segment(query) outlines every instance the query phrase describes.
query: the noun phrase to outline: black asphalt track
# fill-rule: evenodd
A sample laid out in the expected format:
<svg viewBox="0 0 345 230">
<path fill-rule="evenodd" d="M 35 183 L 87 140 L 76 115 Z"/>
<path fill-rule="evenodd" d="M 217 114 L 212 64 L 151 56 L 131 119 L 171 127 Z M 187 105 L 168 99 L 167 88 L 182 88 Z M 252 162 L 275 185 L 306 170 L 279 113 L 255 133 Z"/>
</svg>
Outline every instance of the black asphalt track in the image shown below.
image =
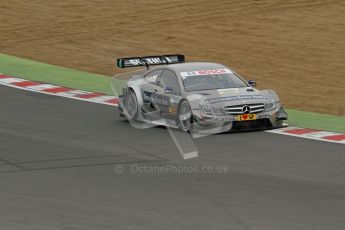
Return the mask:
<svg viewBox="0 0 345 230">
<path fill-rule="evenodd" d="M 344 145 L 260 132 L 251 132 L 215 135 L 195 140 L 199 153 L 199 158 L 183 161 L 166 129 L 160 127 L 144 130 L 135 129 L 119 118 L 114 107 L 29 92 L 0 86 L 0 230 L 101 229 L 247 229 L 321 229 L 345 229 L 345 150 Z M 225 166 L 226 170 L 216 173 L 190 173 L 191 167 L 202 170 L 204 166 L 216 168 Z M 173 167 L 175 171 L 149 173 L 149 168 Z M 140 166 L 147 173 L 137 173 Z M 186 167 L 185 172 L 181 172 L 181 167 Z"/>
</svg>

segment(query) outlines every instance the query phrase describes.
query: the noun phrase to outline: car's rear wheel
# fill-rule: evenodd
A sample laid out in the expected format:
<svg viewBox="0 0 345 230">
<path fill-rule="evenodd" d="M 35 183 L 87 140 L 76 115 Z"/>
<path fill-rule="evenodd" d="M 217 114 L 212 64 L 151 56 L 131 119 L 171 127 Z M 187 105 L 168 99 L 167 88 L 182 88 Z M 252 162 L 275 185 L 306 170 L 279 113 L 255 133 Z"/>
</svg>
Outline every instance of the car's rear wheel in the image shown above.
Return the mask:
<svg viewBox="0 0 345 230">
<path fill-rule="evenodd" d="M 135 94 L 131 89 L 126 96 L 125 105 L 125 112 L 127 119 L 131 121 L 135 121 L 137 120 L 138 112 L 138 105 L 137 98 Z"/>
<path fill-rule="evenodd" d="M 189 131 L 191 128 L 192 114 L 190 106 L 187 100 L 182 100 L 184 101 L 181 101 L 178 107 L 177 116 L 177 124 L 180 129 L 181 130 L 185 132 Z"/>
</svg>

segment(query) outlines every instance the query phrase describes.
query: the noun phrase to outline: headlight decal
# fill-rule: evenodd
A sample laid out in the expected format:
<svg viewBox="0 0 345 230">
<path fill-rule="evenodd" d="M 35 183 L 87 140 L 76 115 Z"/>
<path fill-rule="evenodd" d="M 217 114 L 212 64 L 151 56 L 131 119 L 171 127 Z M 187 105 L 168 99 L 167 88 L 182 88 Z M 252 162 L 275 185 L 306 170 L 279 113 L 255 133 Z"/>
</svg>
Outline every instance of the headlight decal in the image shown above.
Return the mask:
<svg viewBox="0 0 345 230">
<path fill-rule="evenodd" d="M 214 115 L 214 111 L 211 105 L 207 103 L 203 104 L 201 104 L 200 107 L 201 111 L 207 115 Z"/>
<path fill-rule="evenodd" d="M 275 109 L 276 108 L 276 104 L 272 98 L 271 101 L 268 103 L 266 103 L 266 111 L 270 111 Z"/>
</svg>

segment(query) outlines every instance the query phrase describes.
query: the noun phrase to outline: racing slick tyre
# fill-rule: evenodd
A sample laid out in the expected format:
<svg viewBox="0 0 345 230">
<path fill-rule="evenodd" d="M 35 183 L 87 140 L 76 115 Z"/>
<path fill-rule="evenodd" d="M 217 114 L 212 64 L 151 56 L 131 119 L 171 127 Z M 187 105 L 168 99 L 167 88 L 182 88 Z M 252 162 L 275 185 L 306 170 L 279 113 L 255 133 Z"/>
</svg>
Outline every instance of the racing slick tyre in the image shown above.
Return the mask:
<svg viewBox="0 0 345 230">
<path fill-rule="evenodd" d="M 126 94 L 126 99 L 124 105 L 125 109 L 125 113 L 126 117 L 129 121 L 137 121 L 138 113 L 138 104 L 136 94 L 131 90 L 130 89 L 127 95 Z"/>
<path fill-rule="evenodd" d="M 188 132 L 191 128 L 192 114 L 190 106 L 187 100 L 182 100 L 179 105 L 177 111 L 177 125 L 180 129 L 181 131 Z"/>
</svg>

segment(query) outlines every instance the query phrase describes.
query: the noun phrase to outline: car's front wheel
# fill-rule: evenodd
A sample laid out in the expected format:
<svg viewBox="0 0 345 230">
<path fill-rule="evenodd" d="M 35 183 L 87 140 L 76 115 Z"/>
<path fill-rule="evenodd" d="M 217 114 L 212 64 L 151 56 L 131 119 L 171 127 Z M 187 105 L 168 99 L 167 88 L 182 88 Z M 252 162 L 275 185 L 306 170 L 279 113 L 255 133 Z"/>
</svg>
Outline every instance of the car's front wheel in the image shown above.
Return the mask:
<svg viewBox="0 0 345 230">
<path fill-rule="evenodd" d="M 177 125 L 180 129 L 181 130 L 185 132 L 189 131 L 191 129 L 192 113 L 190 106 L 187 100 L 182 100 L 184 101 L 181 101 L 178 107 L 177 114 Z"/>
</svg>

